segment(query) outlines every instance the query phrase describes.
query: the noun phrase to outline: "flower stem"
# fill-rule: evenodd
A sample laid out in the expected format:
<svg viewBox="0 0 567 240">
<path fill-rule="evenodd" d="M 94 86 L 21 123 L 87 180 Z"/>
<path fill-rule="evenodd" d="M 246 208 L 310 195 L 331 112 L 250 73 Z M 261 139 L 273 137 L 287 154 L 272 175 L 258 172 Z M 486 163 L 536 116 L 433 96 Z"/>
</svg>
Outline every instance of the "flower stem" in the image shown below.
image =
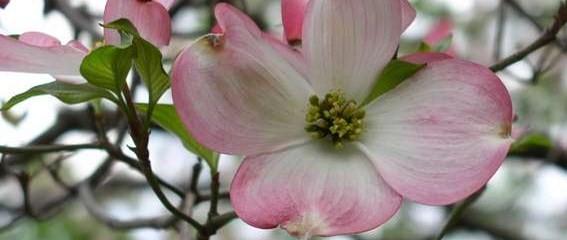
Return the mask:
<svg viewBox="0 0 567 240">
<path fill-rule="evenodd" d="M 523 59 L 532 53 L 548 44 L 553 42 L 557 39 L 557 35 L 562 28 L 567 22 L 567 3 L 561 3 L 554 22 L 549 29 L 544 32 L 537 40 L 522 50 L 497 63 L 490 67 L 493 72 L 497 72 L 502 70 L 515 63 Z"/>
<path fill-rule="evenodd" d="M 470 206 L 479 199 L 480 196 L 485 192 L 486 186 L 478 191 L 467 198 L 453 207 L 448 219 L 439 233 L 433 240 L 442 240 L 445 235 L 456 225 L 465 211 Z"/>
<path fill-rule="evenodd" d="M 152 171 L 148 147 L 149 133 L 142 122 L 135 109 L 135 106 L 133 102 L 129 88 L 125 86 L 122 91 L 124 96 L 125 103 L 125 107 L 124 111 L 127 116 L 130 129 L 130 134 L 136 147 L 132 149 L 138 158 L 140 163 L 140 169 L 152 189 L 160 201 L 172 214 L 188 223 L 192 226 L 199 232 L 203 232 L 204 228 L 200 223 L 185 214 L 179 210 L 170 202 L 161 189 L 159 181 Z"/>
</svg>

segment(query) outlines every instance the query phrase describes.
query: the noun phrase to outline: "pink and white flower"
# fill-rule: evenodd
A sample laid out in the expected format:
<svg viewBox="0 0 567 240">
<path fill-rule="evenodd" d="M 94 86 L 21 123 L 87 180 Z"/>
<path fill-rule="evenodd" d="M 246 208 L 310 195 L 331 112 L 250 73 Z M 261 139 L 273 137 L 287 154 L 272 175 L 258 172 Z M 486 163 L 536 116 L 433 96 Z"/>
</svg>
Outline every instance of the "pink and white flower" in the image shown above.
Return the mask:
<svg viewBox="0 0 567 240">
<path fill-rule="evenodd" d="M 43 33 L 33 32 L 28 32 L 20 35 L 18 39 L 8 36 L 0 35 L 0 71 L 6 71 L 49 74 L 60 80 L 72 83 L 83 83 L 87 82 L 80 76 L 80 67 L 82 60 L 90 50 L 78 41 L 71 41 L 63 46 L 58 39 Z M 122 18 L 127 18 L 134 24 L 142 36 L 157 46 L 167 45 L 170 38 L 170 18 L 165 6 L 171 6 L 173 0 L 150 1 L 134 0 L 109 0 L 106 5 L 104 19 L 106 23 Z M 116 33 L 105 29 L 105 39 L 108 44 L 117 44 Z M 151 22 L 146 19 L 151 19 L 160 23 Z"/>
<path fill-rule="evenodd" d="M 397 49 L 401 34 L 416 14 L 405 0 L 364 0 L 352 1 L 330 0 L 310 0 L 304 16 L 300 14 L 284 15 L 305 19 L 301 25 L 300 20 L 286 21 L 286 36 L 298 37 L 293 27 L 301 27 L 302 48 L 298 51 L 261 31 L 249 17 L 227 4 L 216 5 L 215 13 L 221 32 L 204 36 L 182 52 L 176 60 L 172 72 L 173 99 L 178 113 L 195 138 L 204 145 L 221 153 L 246 156 L 231 185 L 231 201 L 238 216 L 250 225 L 266 229 L 280 227 L 300 238 L 358 233 L 375 228 L 390 219 L 398 210 L 403 198 L 426 204 L 440 205 L 453 203 L 470 195 L 486 184 L 504 160 L 511 142 L 512 107 L 510 97 L 498 77 L 485 67 L 438 53 L 424 53 L 404 57 L 406 61 L 428 64 L 425 68 L 397 87 L 364 106 L 359 105 L 368 95 L 377 76 L 391 59 Z M 290 0 L 291 4 L 304 4 L 299 1 Z"/>
</svg>

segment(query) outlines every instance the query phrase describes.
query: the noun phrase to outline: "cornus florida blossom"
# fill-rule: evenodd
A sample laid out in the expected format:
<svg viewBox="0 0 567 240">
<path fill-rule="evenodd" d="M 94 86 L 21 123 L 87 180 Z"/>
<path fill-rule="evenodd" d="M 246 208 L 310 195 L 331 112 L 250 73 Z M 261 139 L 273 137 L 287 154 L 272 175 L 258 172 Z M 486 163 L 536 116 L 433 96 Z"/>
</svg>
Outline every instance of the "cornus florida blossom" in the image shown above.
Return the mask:
<svg viewBox="0 0 567 240">
<path fill-rule="evenodd" d="M 291 234 L 306 239 L 314 235 L 325 236 L 355 233 L 372 229 L 382 224 L 394 215 L 405 198 L 421 203 L 438 205 L 456 202 L 475 192 L 487 182 L 501 164 L 511 143 L 510 132 L 512 113 L 510 98 L 500 79 L 485 67 L 441 54 L 420 54 L 408 56 L 403 60 L 418 63 L 427 63 L 426 67 L 394 89 L 365 105 L 360 105 L 368 95 L 377 76 L 395 53 L 402 32 L 416 15 L 406 1 L 396 0 L 311 0 L 308 4 L 302 27 L 302 48 L 298 51 L 262 32 L 246 15 L 226 4 L 218 4 L 215 10 L 220 32 L 203 37 L 181 53 L 173 66 L 172 81 L 174 103 L 182 119 L 197 140 L 208 147 L 223 153 L 246 156 L 231 185 L 231 200 L 237 215 L 250 225 L 261 228 L 283 227 Z"/>
<path fill-rule="evenodd" d="M 80 67 L 82 60 L 90 50 L 76 40 L 64 45 L 57 39 L 46 34 L 35 32 L 28 32 L 20 35 L 17 39 L 10 36 L 0 35 L 0 71 L 7 71 L 37 73 L 44 73 L 53 75 L 56 79 L 72 83 L 83 83 L 87 82 L 80 76 Z M 163 46 L 168 44 L 170 37 L 170 19 L 166 7 L 171 6 L 173 0 L 148 1 L 136 0 L 110 0 L 106 3 L 104 18 L 105 24 L 121 18 L 125 18 L 131 21 L 143 37 L 157 46 Z M 105 40 L 107 44 L 119 44 L 118 33 L 105 29 Z M 151 19 L 156 22 L 147 20 Z"/>
</svg>

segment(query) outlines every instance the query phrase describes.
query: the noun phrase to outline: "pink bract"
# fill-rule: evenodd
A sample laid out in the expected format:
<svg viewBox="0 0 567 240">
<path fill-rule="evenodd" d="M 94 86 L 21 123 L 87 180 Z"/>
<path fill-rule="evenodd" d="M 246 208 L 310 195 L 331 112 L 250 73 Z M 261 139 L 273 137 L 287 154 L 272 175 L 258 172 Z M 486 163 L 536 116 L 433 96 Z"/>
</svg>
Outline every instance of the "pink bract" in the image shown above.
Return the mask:
<svg viewBox="0 0 567 240">
<path fill-rule="evenodd" d="M 34 32 L 29 32 L 20 35 L 19 40 L 9 36 L 0 36 L 0 51 L 3 53 L 0 57 L 0 71 L 6 71 L 36 73 L 45 73 L 53 75 L 57 79 L 73 83 L 80 83 L 84 82 L 80 75 L 79 69 L 82 60 L 86 55 L 88 51 L 83 45 L 77 42 L 73 41 L 63 46 L 58 40 L 51 36 L 42 33 Z"/>
<path fill-rule="evenodd" d="M 108 0 L 105 9 L 103 20 L 106 24 L 121 18 L 128 18 L 137 29 L 140 34 L 140 36 L 159 47 L 168 45 L 171 37 L 171 20 L 167 9 L 173 4 L 173 0 L 150 1 L 134 0 Z M 116 44 L 120 43 L 120 37 L 117 31 L 109 29 L 105 29 L 105 40 L 107 44 Z"/>
<path fill-rule="evenodd" d="M 483 186 L 501 165 L 511 143 L 512 105 L 507 91 L 497 76 L 485 67 L 438 53 L 423 53 L 403 57 L 406 61 L 428 64 L 425 68 L 395 88 L 363 107 L 366 112 L 364 133 L 358 141 L 347 142 L 343 150 L 336 150 L 327 140 L 313 140 L 305 130 L 305 117 L 310 95 L 323 96 L 331 90 L 342 89 L 348 98 L 360 102 L 368 95 L 376 77 L 393 56 L 398 46 L 401 34 L 415 14 L 407 12 L 407 2 L 398 0 L 360 0 L 356 1 L 312 0 L 307 3 L 301 37 L 303 44 L 299 51 L 262 32 L 249 17 L 227 4 L 216 5 L 215 13 L 219 26 L 217 33 L 206 35 L 184 50 L 175 61 L 172 72 L 173 101 L 182 120 L 199 143 L 219 152 L 246 156 L 231 185 L 231 201 L 239 217 L 250 225 L 260 228 L 280 227 L 300 238 L 358 233 L 372 229 L 386 222 L 399 209 L 402 197 L 425 204 L 448 204 L 463 199 Z"/>
<path fill-rule="evenodd" d="M 84 58 L 90 50 L 78 41 L 71 41 L 63 46 L 58 39 L 43 33 L 33 32 L 26 32 L 16 38 L 0 35 L 0 71 L 6 71 L 49 74 L 62 81 L 79 84 L 87 82 L 80 74 L 80 66 Z M 137 27 L 141 35 L 153 43 L 159 46 L 167 45 L 170 37 L 170 21 L 166 7 L 170 7 L 175 0 L 163 0 L 143 3 L 138 0 L 109 0 L 106 6 L 104 20 L 107 22 L 121 18 L 127 18 Z M 105 30 L 105 38 L 108 44 L 115 44 L 119 43 L 118 35 L 115 31 Z"/>
</svg>

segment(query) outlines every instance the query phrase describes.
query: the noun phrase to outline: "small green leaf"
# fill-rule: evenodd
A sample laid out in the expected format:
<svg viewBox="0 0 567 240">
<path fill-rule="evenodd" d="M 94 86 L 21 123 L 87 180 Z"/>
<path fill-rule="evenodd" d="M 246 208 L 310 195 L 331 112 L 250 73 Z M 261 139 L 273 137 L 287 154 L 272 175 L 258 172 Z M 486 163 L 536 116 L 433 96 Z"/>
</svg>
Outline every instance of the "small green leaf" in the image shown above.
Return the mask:
<svg viewBox="0 0 567 240">
<path fill-rule="evenodd" d="M 136 28 L 128 19 L 122 18 L 121 18 L 110 23 L 101 25 L 104 26 L 102 27 L 113 29 L 124 32 L 136 36 L 140 35 L 139 34 Z"/>
<path fill-rule="evenodd" d="M 432 51 L 432 47 L 428 44 L 422 41 L 421 43 L 420 41 L 420 44 L 418 48 L 418 52 L 430 52 Z"/>
<path fill-rule="evenodd" d="M 103 26 L 105 27 L 114 29 L 119 31 L 123 39 L 124 43 L 127 39 L 131 39 L 132 46 L 135 52 L 134 57 L 134 64 L 142 80 L 149 90 L 149 102 L 148 117 L 151 117 L 153 110 L 153 106 L 157 103 L 164 93 L 170 86 L 170 80 L 168 75 L 163 68 L 162 61 L 163 57 L 159 49 L 139 36 L 138 32 L 132 23 L 126 19 L 120 19 Z"/>
<path fill-rule="evenodd" d="M 219 154 L 214 152 L 198 143 L 190 134 L 180 119 L 173 105 L 165 104 L 157 104 L 155 106 L 153 115 L 151 120 L 155 123 L 176 136 L 181 140 L 186 149 L 204 159 L 209 165 L 211 169 L 216 170 L 218 165 Z M 148 104 L 137 104 L 138 109 L 143 112 L 148 112 Z"/>
<path fill-rule="evenodd" d="M 444 52 L 448 51 L 452 44 L 453 39 L 453 35 L 452 34 L 446 37 L 434 46 L 433 49 L 434 52 Z"/>
<path fill-rule="evenodd" d="M 528 155 L 541 156 L 545 156 L 549 151 L 549 150 L 553 148 L 553 144 L 552 140 L 548 137 L 544 135 L 540 134 L 530 134 L 522 137 L 513 143 L 508 154 L 513 155 L 521 155 L 525 156 Z"/>
<path fill-rule="evenodd" d="M 154 107 L 165 92 L 170 86 L 170 80 L 168 75 L 163 68 L 162 61 L 162 55 L 158 48 L 154 47 L 152 44 L 141 38 L 135 37 L 133 41 L 133 45 L 136 50 L 136 55 L 134 61 L 135 67 L 139 74 L 142 80 L 149 89 L 149 99 L 150 107 L 148 111 L 149 116 L 151 117 Z"/>
<path fill-rule="evenodd" d="M 104 98 L 117 103 L 116 97 L 106 90 L 87 84 L 71 84 L 58 81 L 33 87 L 27 91 L 13 97 L 6 103 L 2 106 L 1 111 L 6 111 L 18 104 L 32 97 L 43 95 L 51 95 L 68 104 L 74 104 L 86 102 L 91 100 Z"/>
<path fill-rule="evenodd" d="M 113 46 L 104 46 L 94 50 L 88 55 L 84 59 L 81 65 L 80 71 L 82 76 L 91 84 L 100 87 L 111 90 L 117 94 L 121 92 L 126 82 L 126 78 L 132 66 L 133 51 L 131 47 L 125 48 L 121 48 Z"/>
<path fill-rule="evenodd" d="M 420 52 L 445 52 L 449 50 L 451 48 L 453 39 L 453 35 L 452 34 L 444 38 L 433 46 L 428 44 L 428 43 L 421 41 L 417 51 Z"/>
<path fill-rule="evenodd" d="M 366 105 L 385 93 L 395 88 L 405 80 L 409 78 L 415 74 L 426 66 L 425 64 L 415 64 L 407 62 L 400 60 L 393 60 L 387 65 L 377 79 L 368 97 L 364 100 L 362 105 Z"/>
</svg>

